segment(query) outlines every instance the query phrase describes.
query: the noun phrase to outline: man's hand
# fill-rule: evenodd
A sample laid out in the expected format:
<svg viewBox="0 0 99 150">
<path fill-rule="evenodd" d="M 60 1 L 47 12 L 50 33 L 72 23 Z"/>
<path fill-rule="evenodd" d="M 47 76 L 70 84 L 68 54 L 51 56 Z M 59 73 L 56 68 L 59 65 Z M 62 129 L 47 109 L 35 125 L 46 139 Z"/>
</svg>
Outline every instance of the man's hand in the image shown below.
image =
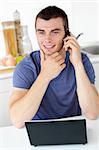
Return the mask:
<svg viewBox="0 0 99 150">
<path fill-rule="evenodd" d="M 41 55 L 41 74 L 42 72 L 45 78 L 48 78 L 49 82 L 50 81 L 59 75 L 64 68 L 66 67 L 65 60 L 58 52 L 56 52 L 53 54 L 49 56 L 45 59 L 45 55 L 42 50 L 40 51 Z"/>
<path fill-rule="evenodd" d="M 75 37 L 73 36 L 69 36 L 65 38 L 64 41 L 64 48 L 66 52 L 68 50 L 70 54 L 70 60 L 74 67 L 78 67 L 76 66 L 80 63 L 79 62 L 81 63 L 82 62 L 80 50 L 80 47 Z"/>
</svg>

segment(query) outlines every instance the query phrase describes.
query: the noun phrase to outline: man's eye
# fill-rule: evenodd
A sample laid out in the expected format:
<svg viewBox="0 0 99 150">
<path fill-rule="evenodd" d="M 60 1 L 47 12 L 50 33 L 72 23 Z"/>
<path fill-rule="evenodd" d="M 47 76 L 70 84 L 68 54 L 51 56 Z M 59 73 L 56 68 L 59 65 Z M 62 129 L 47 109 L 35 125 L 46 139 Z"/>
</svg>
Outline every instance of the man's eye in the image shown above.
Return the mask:
<svg viewBox="0 0 99 150">
<path fill-rule="evenodd" d="M 58 35 L 60 33 L 56 31 L 55 31 L 51 33 L 53 34 L 51 35 Z"/>
<path fill-rule="evenodd" d="M 58 34 L 60 32 L 53 32 L 54 34 Z"/>
<path fill-rule="evenodd" d="M 42 32 L 37 32 L 41 35 L 44 35 L 44 32 L 40 31 Z"/>
</svg>

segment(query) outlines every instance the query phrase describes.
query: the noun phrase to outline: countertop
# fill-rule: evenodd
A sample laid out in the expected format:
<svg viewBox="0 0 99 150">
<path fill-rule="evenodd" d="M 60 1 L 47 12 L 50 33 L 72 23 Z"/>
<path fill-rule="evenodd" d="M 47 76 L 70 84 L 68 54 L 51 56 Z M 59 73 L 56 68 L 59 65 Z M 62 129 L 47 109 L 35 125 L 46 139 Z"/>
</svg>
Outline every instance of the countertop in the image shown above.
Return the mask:
<svg viewBox="0 0 99 150">
<path fill-rule="evenodd" d="M 13 72 L 15 68 L 15 66 L 8 67 L 2 66 L 0 64 L 0 79 L 11 78 L 13 77 Z"/>
<path fill-rule="evenodd" d="M 99 55 L 96 55 L 86 54 L 90 60 L 92 64 L 99 63 Z"/>
<path fill-rule="evenodd" d="M 99 119 L 95 120 L 90 120 L 86 119 L 87 127 L 87 133 L 88 143 L 84 145 L 80 144 L 70 145 L 64 145 L 48 146 L 39 146 L 35 147 L 33 146 L 31 147 L 28 137 L 27 132 L 25 127 L 21 129 L 18 129 L 13 126 L 4 127 L 0 127 L 0 150 L 2 149 L 3 150 L 13 150 L 11 149 L 16 150 L 56 150 L 54 149 L 59 150 L 92 150 L 96 149 L 94 150 L 99 150 Z M 72 119 L 78 119 L 78 117 L 72 117 Z M 80 120 L 80 117 L 79 118 Z"/>
</svg>

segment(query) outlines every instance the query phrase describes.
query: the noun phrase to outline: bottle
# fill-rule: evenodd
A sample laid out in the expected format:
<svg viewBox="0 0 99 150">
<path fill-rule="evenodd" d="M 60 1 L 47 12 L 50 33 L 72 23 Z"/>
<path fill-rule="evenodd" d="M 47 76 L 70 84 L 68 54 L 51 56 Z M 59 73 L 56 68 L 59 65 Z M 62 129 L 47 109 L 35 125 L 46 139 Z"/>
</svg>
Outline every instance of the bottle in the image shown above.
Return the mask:
<svg viewBox="0 0 99 150">
<path fill-rule="evenodd" d="M 28 34 L 28 26 L 26 25 L 22 25 L 24 26 L 20 26 L 21 30 L 22 39 L 21 43 L 22 41 L 21 45 L 22 49 L 22 53 L 26 55 L 32 52 L 32 46 L 31 41 Z"/>
<path fill-rule="evenodd" d="M 20 24 L 20 13 L 16 10 L 13 14 L 13 16 L 16 26 L 19 26 Z"/>
<path fill-rule="evenodd" d="M 6 55 L 9 55 L 10 54 L 15 57 L 17 56 L 17 43 L 16 38 L 15 25 L 13 21 L 5 21 L 7 22 L 2 22 L 3 31 L 5 43 L 6 51 Z"/>
<path fill-rule="evenodd" d="M 21 43 L 22 37 L 20 29 L 21 24 L 20 17 L 20 13 L 16 10 L 13 14 L 14 21 L 15 25 L 16 37 L 17 43 L 18 55 L 22 55 L 22 50 Z"/>
</svg>

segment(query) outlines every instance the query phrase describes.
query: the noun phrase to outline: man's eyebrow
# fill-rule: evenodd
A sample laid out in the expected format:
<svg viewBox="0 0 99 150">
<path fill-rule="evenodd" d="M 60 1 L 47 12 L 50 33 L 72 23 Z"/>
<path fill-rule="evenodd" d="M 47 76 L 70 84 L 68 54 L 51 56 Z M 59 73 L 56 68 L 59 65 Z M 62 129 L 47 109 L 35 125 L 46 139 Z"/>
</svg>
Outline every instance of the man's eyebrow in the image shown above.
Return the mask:
<svg viewBox="0 0 99 150">
<path fill-rule="evenodd" d="M 42 29 L 36 29 L 36 31 L 44 32 L 44 30 Z"/>
<path fill-rule="evenodd" d="M 60 31 L 62 29 L 56 28 L 50 31 L 52 31 L 52 32 L 56 31 Z"/>
<path fill-rule="evenodd" d="M 56 29 L 51 30 L 51 32 L 58 31 L 62 30 L 58 28 L 54 28 Z M 44 32 L 46 30 L 40 29 L 36 29 L 36 31 Z"/>
</svg>

